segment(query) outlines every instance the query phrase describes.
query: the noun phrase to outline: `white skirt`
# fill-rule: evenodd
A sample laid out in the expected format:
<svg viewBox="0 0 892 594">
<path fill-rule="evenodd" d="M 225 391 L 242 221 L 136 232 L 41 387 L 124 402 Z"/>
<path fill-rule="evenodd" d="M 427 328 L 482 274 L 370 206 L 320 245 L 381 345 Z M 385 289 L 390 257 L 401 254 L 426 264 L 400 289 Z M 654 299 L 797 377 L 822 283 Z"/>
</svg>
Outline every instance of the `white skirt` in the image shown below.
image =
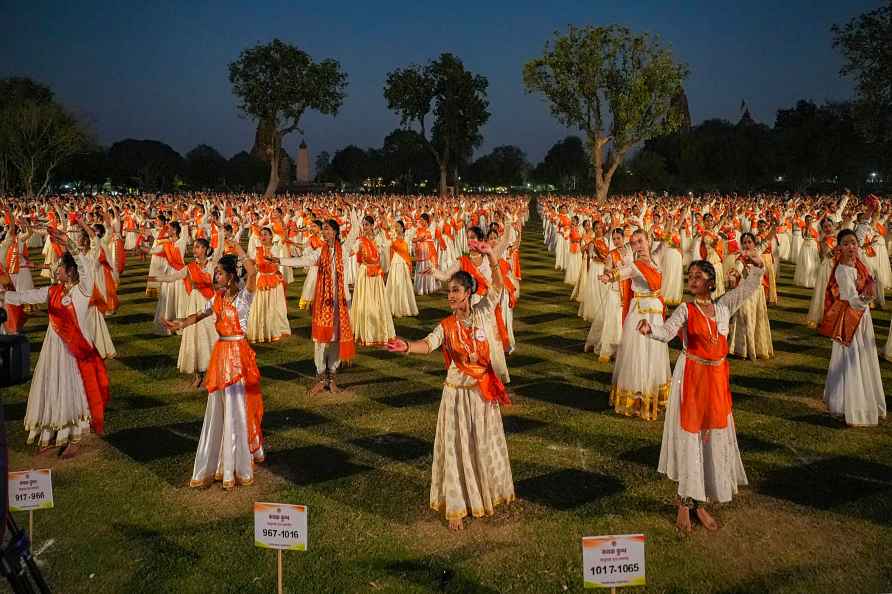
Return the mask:
<svg viewBox="0 0 892 594">
<path fill-rule="evenodd" d="M 351 307 L 350 314 L 356 344 L 367 346 L 374 345 L 381 346 L 396 335 L 391 312 L 391 307 L 386 294 L 384 281 L 382 276 L 368 276 L 366 264 L 361 264 L 358 269 Z"/>
<path fill-rule="evenodd" d="M 702 433 L 689 433 L 681 427 L 681 403 L 686 358 L 683 353 L 678 358 L 672 379 L 672 385 L 664 424 L 658 471 L 679 484 L 677 494 L 682 498 L 689 497 L 701 502 L 729 502 L 738 491 L 738 486 L 748 484 L 737 442 L 733 414 L 729 414 L 727 428 L 708 430 L 708 439 L 704 440 Z"/>
<path fill-rule="evenodd" d="M 180 372 L 186 374 L 202 373 L 207 370 L 214 345 L 218 339 L 218 335 L 216 331 L 214 317 L 210 316 L 196 324 L 186 327 L 182 332 L 180 347 L 178 356 L 177 367 Z M 192 293 L 187 295 L 186 316 L 204 311 L 207 301 L 200 291 L 193 289 Z"/>
<path fill-rule="evenodd" d="M 582 289 L 582 300 L 578 311 L 578 315 L 588 322 L 593 322 L 597 319 L 603 322 L 604 308 L 607 296 L 608 286 L 601 282 L 599 276 L 603 273 L 604 267 L 604 263 L 597 261 L 591 261 L 586 276 L 586 282 Z"/>
<path fill-rule="evenodd" d="M 398 255 L 392 258 L 385 288 L 392 315 L 396 317 L 417 316 L 418 312 L 414 289 L 408 265 L 402 257 Z"/>
<path fill-rule="evenodd" d="M 276 342 L 291 334 L 290 326 L 288 321 L 284 287 L 278 283 L 274 288 L 263 290 L 258 289 L 251 304 L 249 315 L 246 336 L 251 343 Z"/>
<path fill-rule="evenodd" d="M 566 264 L 564 280 L 564 284 L 574 285 L 576 284 L 580 273 L 580 269 L 582 265 L 582 254 L 578 251 L 574 253 L 569 251 L 569 247 L 568 246 L 566 258 Z"/>
<path fill-rule="evenodd" d="M 873 426 L 878 424 L 878 419 L 886 417 L 886 406 L 880 371 L 872 319 L 869 309 L 865 311 L 851 343 L 848 348 L 833 340 L 831 357 L 824 392 L 824 400 L 831 414 L 845 417 L 846 424 L 854 426 Z"/>
<path fill-rule="evenodd" d="M 803 243 L 800 249 L 794 273 L 794 277 L 793 281 L 795 285 L 807 288 L 814 288 L 817 280 L 817 274 L 819 263 L 819 254 L 816 240 L 812 238 L 807 238 Z"/>
<path fill-rule="evenodd" d="M 683 259 L 682 254 L 679 250 L 671 247 L 664 246 L 661 264 L 662 275 L 661 292 L 667 305 L 677 305 L 681 303 L 683 297 L 684 289 Z"/>
<path fill-rule="evenodd" d="M 433 455 L 430 508 L 445 514 L 447 519 L 459 519 L 470 515 L 477 517 L 493 514 L 496 506 L 515 500 L 513 480 L 499 405 L 484 400 L 475 387 L 454 387 L 447 384 L 443 389 L 438 416 Z"/>
<path fill-rule="evenodd" d="M 596 328 L 594 322 L 590 328 L 589 336 L 586 342 L 587 349 L 591 344 L 591 350 L 599 353 L 599 361 L 607 362 L 616 355 L 622 336 L 622 305 L 619 291 L 616 287 L 616 283 L 612 283 L 607 290 L 603 318 L 600 328 L 597 332 L 593 332 Z"/>
<path fill-rule="evenodd" d="M 207 486 L 215 481 L 222 481 L 225 488 L 229 488 L 239 485 L 251 485 L 254 480 L 254 463 L 265 459 L 262 446 L 252 454 L 249 447 L 247 429 L 245 387 L 242 381 L 226 387 L 224 391 L 209 394 L 207 406 L 196 455 L 190 486 L 195 487 Z"/>
<path fill-rule="evenodd" d="M 117 354 L 111 338 L 104 315 L 94 305 L 88 308 L 88 322 L 91 327 L 89 332 L 92 335 L 94 344 L 100 356 L 104 359 L 114 358 Z"/>
<path fill-rule="evenodd" d="M 669 395 L 670 369 L 668 349 L 667 344 L 644 336 L 638 332 L 637 327 L 641 320 L 646 320 L 652 325 L 658 325 L 663 323 L 662 313 L 654 312 L 662 306 L 657 298 L 633 298 L 626 318 L 623 323 L 621 340 L 617 352 L 613 375 L 610 399 L 616 412 L 629 416 L 639 416 L 648 420 L 654 420 L 665 405 Z"/>
<path fill-rule="evenodd" d="M 307 273 L 303 283 L 299 304 L 299 309 L 308 309 L 312 303 L 315 295 L 317 277 L 318 275 L 318 266 L 312 266 L 307 269 Z"/>
<path fill-rule="evenodd" d="M 807 316 L 807 325 L 815 329 L 820 323 L 823 317 L 824 311 L 825 292 L 834 266 L 833 258 L 828 257 L 820 264 L 816 279 L 816 283 L 813 292 Z"/>
<path fill-rule="evenodd" d="M 776 237 L 778 242 L 778 254 L 781 261 L 790 261 L 791 257 L 791 244 L 792 238 L 790 232 L 786 232 L 777 235 Z"/>
<path fill-rule="evenodd" d="M 78 442 L 83 433 L 88 433 L 91 414 L 77 361 L 70 353 L 50 323 L 35 368 L 30 387 L 24 422 L 25 429 L 28 433 L 27 443 L 32 444 L 36 438 L 41 447 L 53 444 L 62 446 L 69 442 Z"/>
<path fill-rule="evenodd" d="M 794 262 L 794 263 L 798 262 L 799 253 L 800 253 L 803 240 L 801 232 L 794 230 L 792 234 L 790 249 L 790 261 Z"/>
</svg>

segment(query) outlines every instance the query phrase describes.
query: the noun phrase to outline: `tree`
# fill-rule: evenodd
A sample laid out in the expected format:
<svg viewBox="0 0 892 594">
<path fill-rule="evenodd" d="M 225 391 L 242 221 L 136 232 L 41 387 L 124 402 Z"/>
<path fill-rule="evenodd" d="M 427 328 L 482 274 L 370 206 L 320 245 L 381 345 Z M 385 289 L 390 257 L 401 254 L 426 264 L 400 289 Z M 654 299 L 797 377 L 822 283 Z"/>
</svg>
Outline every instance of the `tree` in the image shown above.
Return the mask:
<svg viewBox="0 0 892 594">
<path fill-rule="evenodd" d="M 590 144 L 596 194 L 601 201 L 606 197 L 612 177 L 630 149 L 638 143 L 671 132 L 681 125 L 682 115 L 678 109 L 672 109 L 673 98 L 677 96 L 688 73 L 687 67 L 675 61 L 669 49 L 663 46 L 658 38 L 647 34 L 635 35 L 627 28 L 617 25 L 606 27 L 570 28 L 566 36 L 556 35 L 554 41 L 546 44 L 544 55 L 524 65 L 523 78 L 527 91 L 542 93 L 549 101 L 552 114 L 564 125 L 577 127 L 584 131 Z"/>
<path fill-rule="evenodd" d="M 86 128 L 70 113 L 54 100 L 52 91 L 47 87 L 26 78 L 13 77 L 0 81 L 0 192 L 10 191 L 15 182 L 28 197 L 34 195 L 36 186 L 37 193 L 42 195 L 48 188 L 54 171 L 67 159 L 87 146 L 89 138 Z"/>
<path fill-rule="evenodd" d="M 568 136 L 563 140 L 556 143 L 550 148 L 544 159 L 533 172 L 533 176 L 537 181 L 550 183 L 564 190 L 582 190 L 586 185 L 586 181 L 591 179 L 590 158 L 586 151 L 582 140 L 577 136 Z"/>
<path fill-rule="evenodd" d="M 227 161 L 217 150 L 207 145 L 200 144 L 186 154 L 186 178 L 191 186 L 197 188 L 214 188 L 226 177 Z"/>
<path fill-rule="evenodd" d="M 255 191 L 263 182 L 264 178 L 268 175 L 268 165 L 261 160 L 245 151 L 242 151 L 233 156 L 227 163 L 227 183 L 232 186 L 245 190 Z"/>
<path fill-rule="evenodd" d="M 334 176 L 340 180 L 354 186 L 358 186 L 370 175 L 369 158 L 368 154 L 362 149 L 354 145 L 350 145 L 340 150 L 336 151 L 331 163 L 331 169 Z"/>
<path fill-rule="evenodd" d="M 321 181 L 325 180 L 330 166 L 331 158 L 330 154 L 326 151 L 322 151 L 317 156 L 315 160 L 315 175 L 316 181 Z"/>
<path fill-rule="evenodd" d="M 892 0 L 887 0 L 883 6 L 855 17 L 844 25 L 834 25 L 831 29 L 834 38 L 832 46 L 840 50 L 845 60 L 840 74 L 855 80 L 857 111 L 861 126 L 868 139 L 882 144 L 887 159 L 886 168 L 892 166 L 889 160 L 889 150 L 892 145 L 892 78 Z"/>
<path fill-rule="evenodd" d="M 518 186 L 524 183 L 530 167 L 525 154 L 518 146 L 500 146 L 494 148 L 490 154 L 480 157 L 470 166 L 467 175 L 471 183 L 507 186 Z"/>
<path fill-rule="evenodd" d="M 388 74 L 384 89 L 384 94 L 388 108 L 400 115 L 402 126 L 418 125 L 421 138 L 437 162 L 440 174 L 439 191 L 441 196 L 446 195 L 448 174 L 463 160 L 468 159 L 474 150 L 483 141 L 479 130 L 489 119 L 487 92 L 488 82 L 486 78 L 467 71 L 460 59 L 450 53 L 444 53 L 436 60 L 424 66 L 414 65 L 393 71 Z M 430 138 L 427 133 L 426 118 L 433 114 L 433 122 Z"/>
<path fill-rule="evenodd" d="M 244 114 L 258 121 L 260 127 L 271 130 L 269 182 L 264 195 L 268 197 L 275 193 L 279 184 L 279 157 L 284 137 L 295 131 L 301 132 L 300 119 L 306 110 L 314 110 L 327 115 L 336 115 L 344 102 L 347 77 L 336 60 L 330 59 L 314 62 L 308 54 L 296 47 L 275 39 L 268 44 L 255 46 L 242 51 L 238 59 L 229 65 L 229 79 L 239 100 L 238 108 Z"/>
<path fill-rule="evenodd" d="M 109 148 L 108 158 L 113 180 L 118 185 L 137 185 L 144 190 L 168 190 L 173 188 L 177 179 L 185 170 L 185 162 L 180 154 L 168 145 L 156 140 L 145 140 L 125 139 L 114 144 Z"/>
<path fill-rule="evenodd" d="M 419 182 L 423 180 L 434 180 L 438 174 L 438 164 L 429 150 L 421 134 L 412 130 L 396 129 L 385 138 L 382 149 L 384 161 L 384 177 L 391 182 L 395 182 L 402 187 L 406 193 L 412 193 Z"/>
</svg>

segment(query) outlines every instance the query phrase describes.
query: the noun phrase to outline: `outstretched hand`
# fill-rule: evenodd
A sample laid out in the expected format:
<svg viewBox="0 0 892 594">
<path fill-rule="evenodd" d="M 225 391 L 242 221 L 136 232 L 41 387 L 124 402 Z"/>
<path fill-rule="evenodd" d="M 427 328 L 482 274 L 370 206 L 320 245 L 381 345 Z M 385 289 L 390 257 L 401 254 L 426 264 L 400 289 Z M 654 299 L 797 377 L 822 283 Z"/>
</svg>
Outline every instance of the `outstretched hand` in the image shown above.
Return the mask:
<svg viewBox="0 0 892 594">
<path fill-rule="evenodd" d="M 384 347 L 388 352 L 397 353 L 407 353 L 409 349 L 409 346 L 406 340 L 396 337 L 389 340 L 385 343 Z"/>
<path fill-rule="evenodd" d="M 646 337 L 652 333 L 652 329 L 648 321 L 643 319 L 638 322 L 637 328 L 638 332 Z"/>
<path fill-rule="evenodd" d="M 182 323 L 176 320 L 170 321 L 162 317 L 159 320 L 160 324 L 168 330 L 172 332 L 180 331 L 182 328 Z"/>
</svg>

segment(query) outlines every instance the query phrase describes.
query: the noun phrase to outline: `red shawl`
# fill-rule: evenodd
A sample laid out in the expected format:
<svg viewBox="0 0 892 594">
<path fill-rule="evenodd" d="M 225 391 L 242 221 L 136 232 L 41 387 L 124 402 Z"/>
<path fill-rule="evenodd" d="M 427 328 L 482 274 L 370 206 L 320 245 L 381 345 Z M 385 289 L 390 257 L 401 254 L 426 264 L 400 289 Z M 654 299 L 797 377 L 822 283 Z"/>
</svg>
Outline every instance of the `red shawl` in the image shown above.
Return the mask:
<svg viewBox="0 0 892 594">
<path fill-rule="evenodd" d="M 852 308 L 848 301 L 840 299 L 839 286 L 835 276 L 839 262 L 837 261 L 833 267 L 825 293 L 824 310 L 822 320 L 818 327 L 818 333 L 839 342 L 845 346 L 849 346 L 864 314 L 864 310 Z M 855 258 L 855 266 L 857 273 L 856 287 L 859 293 L 863 291 L 871 277 L 866 267 L 860 259 Z"/>
</svg>

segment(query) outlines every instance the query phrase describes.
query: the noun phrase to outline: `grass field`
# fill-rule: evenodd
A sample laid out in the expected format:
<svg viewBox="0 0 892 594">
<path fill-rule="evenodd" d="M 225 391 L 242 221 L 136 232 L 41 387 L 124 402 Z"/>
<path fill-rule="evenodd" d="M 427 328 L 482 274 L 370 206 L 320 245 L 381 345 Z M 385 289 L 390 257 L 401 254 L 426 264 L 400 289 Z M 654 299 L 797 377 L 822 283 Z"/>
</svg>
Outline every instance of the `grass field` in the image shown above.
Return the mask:
<svg viewBox="0 0 892 594">
<path fill-rule="evenodd" d="M 263 383 L 268 462 L 258 469 L 256 485 L 227 493 L 219 487 L 194 491 L 187 487 L 207 396 L 189 389 L 189 380 L 175 371 L 179 338 L 156 338 L 151 330 L 154 301 L 144 294 L 146 267 L 131 261 L 121 283 L 122 308 L 108 323 L 119 355 L 107 365 L 113 386 L 104 439 L 87 438 L 77 459 L 60 461 L 55 455 L 34 456 L 22 427 L 28 384 L 3 389 L 12 469 L 53 467 L 55 509 L 35 513 L 35 549 L 54 592 L 274 592 L 275 554 L 253 546 L 253 501 L 291 502 L 309 505 L 309 552 L 285 554 L 286 592 L 558 592 L 582 590 L 581 536 L 641 532 L 647 535 L 647 587 L 641 592 L 883 592 L 892 590 L 892 423 L 869 429 L 847 429 L 824 412 L 821 397 L 831 346 L 804 325 L 810 293 L 791 286 L 792 267 L 783 265 L 780 306 L 770 309 L 776 358 L 767 362 L 732 362 L 732 387 L 739 440 L 750 483 L 732 503 L 715 509 L 722 530 L 679 540 L 674 531 L 674 484 L 656 473 L 663 423 L 618 417 L 607 408 L 611 368 L 581 351 L 587 329 L 542 244 L 537 217 L 526 228 L 523 250 L 524 281 L 514 323 L 519 346 L 509 361 L 515 405 L 503 410 L 518 501 L 489 518 L 470 522 L 463 533 L 452 533 L 427 505 L 432 445 L 444 372 L 441 354 L 410 358 L 365 349 L 338 380 L 350 393 L 309 398 L 305 390 L 314 375 L 308 313 L 296 309 L 302 275 L 288 290 L 293 337 L 278 345 L 256 347 Z M 420 317 L 396 320 L 399 334 L 421 338 L 447 313 L 444 295 L 419 299 Z M 27 326 L 35 364 L 46 325 L 46 315 L 37 315 Z M 889 325 L 889 312 L 874 312 L 878 340 L 884 343 Z M 882 362 L 885 386 L 892 387 L 892 365 Z"/>
</svg>

